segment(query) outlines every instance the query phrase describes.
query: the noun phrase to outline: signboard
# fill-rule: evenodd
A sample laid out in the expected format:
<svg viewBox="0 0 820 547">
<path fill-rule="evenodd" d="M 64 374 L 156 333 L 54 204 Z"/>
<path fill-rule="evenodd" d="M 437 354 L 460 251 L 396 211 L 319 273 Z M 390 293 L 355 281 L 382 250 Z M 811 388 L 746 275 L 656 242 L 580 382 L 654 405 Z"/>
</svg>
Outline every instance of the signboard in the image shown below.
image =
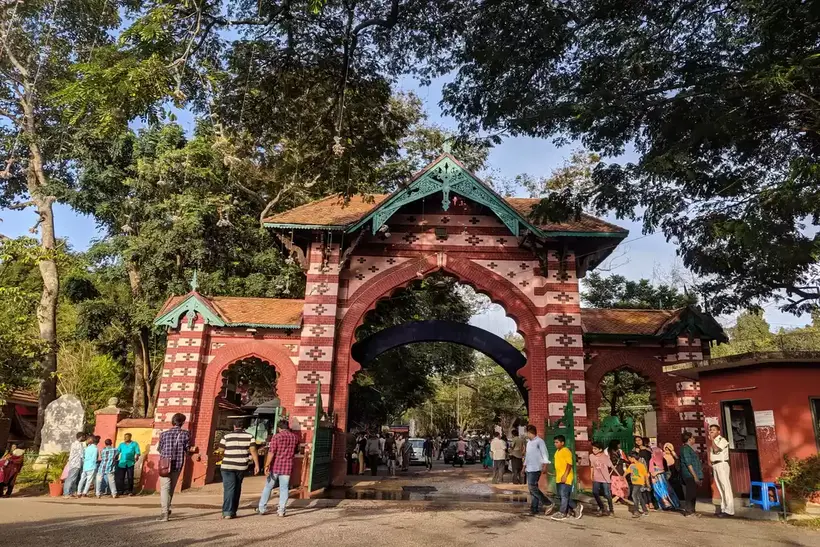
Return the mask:
<svg viewBox="0 0 820 547">
<path fill-rule="evenodd" d="M 754 411 L 755 427 L 774 427 L 775 425 L 773 410 L 764 410 L 760 411 Z"/>
<path fill-rule="evenodd" d="M 685 370 L 697 369 L 696 363 L 692 362 L 686 362 L 684 363 L 675 364 L 671 365 L 667 365 L 663 367 L 663 372 L 667 373 Z"/>
</svg>

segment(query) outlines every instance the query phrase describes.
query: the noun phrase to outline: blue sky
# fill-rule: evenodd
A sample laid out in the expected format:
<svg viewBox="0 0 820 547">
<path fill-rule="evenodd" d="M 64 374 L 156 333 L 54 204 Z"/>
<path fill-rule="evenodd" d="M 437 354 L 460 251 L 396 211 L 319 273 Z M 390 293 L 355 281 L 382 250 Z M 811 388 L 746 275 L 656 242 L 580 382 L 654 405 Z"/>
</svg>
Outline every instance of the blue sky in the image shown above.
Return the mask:
<svg viewBox="0 0 820 547">
<path fill-rule="evenodd" d="M 657 282 L 673 268 L 684 271 L 676 254 L 676 248 L 659 233 L 643 236 L 640 223 L 612 218 L 606 219 L 628 229 L 630 234 L 626 241 L 617 248 L 610 259 L 602 267 L 631 279 L 648 278 Z M 518 137 L 506 139 L 490 152 L 489 166 L 503 177 L 511 177 L 521 173 L 528 173 L 534 176 L 547 176 L 568 158 L 574 146 L 557 148 L 548 140 Z M 75 250 L 85 250 L 92 240 L 100 236 L 92 218 L 77 214 L 67 207 L 59 204 L 54 207 L 57 236 L 67 238 Z M 439 105 L 444 79 L 435 80 L 430 87 L 420 87 L 411 78 L 398 81 L 399 90 L 414 92 L 421 98 L 430 121 L 448 129 L 456 129 L 455 120 L 442 116 Z M 33 211 L 15 211 L 1 210 L 0 233 L 10 237 L 30 235 L 28 231 L 36 220 Z M 473 324 L 501 335 L 514 330 L 514 324 L 497 305 L 472 320 Z M 774 330 L 805 325 L 811 320 L 808 316 L 798 317 L 780 312 L 773 303 L 765 307 L 765 315 Z M 193 121 L 190 115 L 180 113 L 179 122 L 190 129 Z M 722 317 L 721 322 L 728 326 L 734 323 L 733 317 Z M 522 188 L 518 194 L 526 195 Z"/>
</svg>

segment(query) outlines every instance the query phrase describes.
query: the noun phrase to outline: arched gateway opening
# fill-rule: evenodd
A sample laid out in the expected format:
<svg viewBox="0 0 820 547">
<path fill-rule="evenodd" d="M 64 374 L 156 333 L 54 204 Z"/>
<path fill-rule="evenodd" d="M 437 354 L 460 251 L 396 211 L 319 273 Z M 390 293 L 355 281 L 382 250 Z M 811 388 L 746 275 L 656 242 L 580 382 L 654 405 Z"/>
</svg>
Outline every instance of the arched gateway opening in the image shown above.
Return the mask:
<svg viewBox="0 0 820 547">
<path fill-rule="evenodd" d="M 480 352 L 489 357 L 505 370 L 513 380 L 526 405 L 528 398 L 528 392 L 523 380 L 517 373 L 526 365 L 526 356 L 506 340 L 490 332 L 472 325 L 440 320 L 430 320 L 412 322 L 388 328 L 354 344 L 351 349 L 351 356 L 363 367 L 380 355 L 394 348 L 409 344 L 429 342 L 449 342 L 465 346 Z"/>
<path fill-rule="evenodd" d="M 684 430 L 703 435 L 698 384 L 661 371 L 665 365 L 702 358 L 710 340 L 727 340 L 714 319 L 696 310 L 581 310 L 578 280 L 607 257 L 629 232 L 585 214 L 559 223 L 536 222 L 529 216 L 539 199 L 504 198 L 464 168 L 456 158 L 444 153 L 390 195 L 330 196 L 263 220 L 306 274 L 304 299 L 280 300 L 261 298 L 207 297 L 197 292 L 195 283 L 188 295 L 168 298 L 155 323 L 168 329 L 168 341 L 148 467 L 156 467 L 158 438 L 176 412 L 185 413 L 198 447 L 208 446 L 213 434 L 216 397 L 222 386 L 222 371 L 238 360 L 254 357 L 275 365 L 277 393 L 295 428 L 303 433 L 304 477 L 313 477 L 311 466 L 331 463 L 333 484 L 345 483 L 345 435 L 348 428 L 349 384 L 364 360 L 416 339 L 442 343 L 457 342 L 487 353 L 504 366 L 526 395 L 529 421 L 542 430 L 572 410 L 576 451 L 581 479 L 588 475 L 589 427 L 601 404 L 599 388 L 603 375 L 627 363 L 655 383 L 661 413 L 658 440 L 674 439 Z M 407 325 L 356 345 L 356 331 L 381 299 L 438 271 L 453 277 L 502 306 L 524 340 L 525 365 L 503 344 L 464 325 L 442 329 L 433 324 Z M 333 430 L 332 452 L 315 454 L 314 432 L 325 432 Z M 213 463 L 206 458 L 192 461 L 195 476 Z M 309 489 L 326 487 L 325 471 L 321 481 L 310 479 Z M 145 487 L 155 488 L 156 474 L 149 471 Z M 574 409 L 567 408 L 571 392 Z"/>
</svg>

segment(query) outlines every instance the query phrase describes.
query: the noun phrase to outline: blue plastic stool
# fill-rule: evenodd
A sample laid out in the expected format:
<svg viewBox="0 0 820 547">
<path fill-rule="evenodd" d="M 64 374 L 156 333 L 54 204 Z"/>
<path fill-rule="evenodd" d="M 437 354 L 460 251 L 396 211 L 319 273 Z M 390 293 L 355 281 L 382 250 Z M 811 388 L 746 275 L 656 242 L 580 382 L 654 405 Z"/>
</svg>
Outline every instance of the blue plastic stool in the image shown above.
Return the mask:
<svg viewBox="0 0 820 547">
<path fill-rule="evenodd" d="M 750 499 L 749 497 L 750 506 L 759 505 L 762 509 L 767 511 L 771 508 L 780 506 L 781 504 L 777 486 L 774 482 L 764 482 L 752 481 L 750 491 Z M 775 496 L 775 501 L 770 501 L 768 496 L 770 487 L 774 490 Z M 755 497 L 755 490 L 756 486 L 759 490 L 760 498 Z"/>
</svg>

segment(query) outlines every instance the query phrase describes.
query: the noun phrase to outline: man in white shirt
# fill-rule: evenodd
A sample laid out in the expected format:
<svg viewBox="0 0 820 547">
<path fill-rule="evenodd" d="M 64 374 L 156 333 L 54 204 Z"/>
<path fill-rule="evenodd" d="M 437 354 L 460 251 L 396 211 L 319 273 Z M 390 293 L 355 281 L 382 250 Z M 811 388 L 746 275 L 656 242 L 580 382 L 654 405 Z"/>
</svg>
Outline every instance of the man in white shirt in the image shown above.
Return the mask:
<svg viewBox="0 0 820 547">
<path fill-rule="evenodd" d="M 734 500 L 730 477 L 729 452 L 729 441 L 720 435 L 720 426 L 716 424 L 709 425 L 709 437 L 710 441 L 709 452 L 710 462 L 712 467 L 714 479 L 721 498 L 721 511 L 717 516 L 719 517 L 734 516 Z"/>
<path fill-rule="evenodd" d="M 490 450 L 493 461 L 493 476 L 492 483 L 496 484 L 503 481 L 503 476 L 506 464 L 507 446 L 505 441 L 501 439 L 501 432 L 496 432 L 494 437 L 490 444 Z"/>
<path fill-rule="evenodd" d="M 547 473 L 547 467 L 550 463 L 546 446 L 544 442 L 537 434 L 537 428 L 531 424 L 526 427 L 528 441 L 526 447 L 524 462 L 524 467 L 526 475 L 528 487 L 531 498 L 531 507 L 528 514 L 535 515 L 539 512 L 541 504 L 546 507 L 545 515 L 548 516 L 553 513 L 555 507 L 553 502 L 541 491 L 538 485 L 541 475 Z"/>
</svg>

